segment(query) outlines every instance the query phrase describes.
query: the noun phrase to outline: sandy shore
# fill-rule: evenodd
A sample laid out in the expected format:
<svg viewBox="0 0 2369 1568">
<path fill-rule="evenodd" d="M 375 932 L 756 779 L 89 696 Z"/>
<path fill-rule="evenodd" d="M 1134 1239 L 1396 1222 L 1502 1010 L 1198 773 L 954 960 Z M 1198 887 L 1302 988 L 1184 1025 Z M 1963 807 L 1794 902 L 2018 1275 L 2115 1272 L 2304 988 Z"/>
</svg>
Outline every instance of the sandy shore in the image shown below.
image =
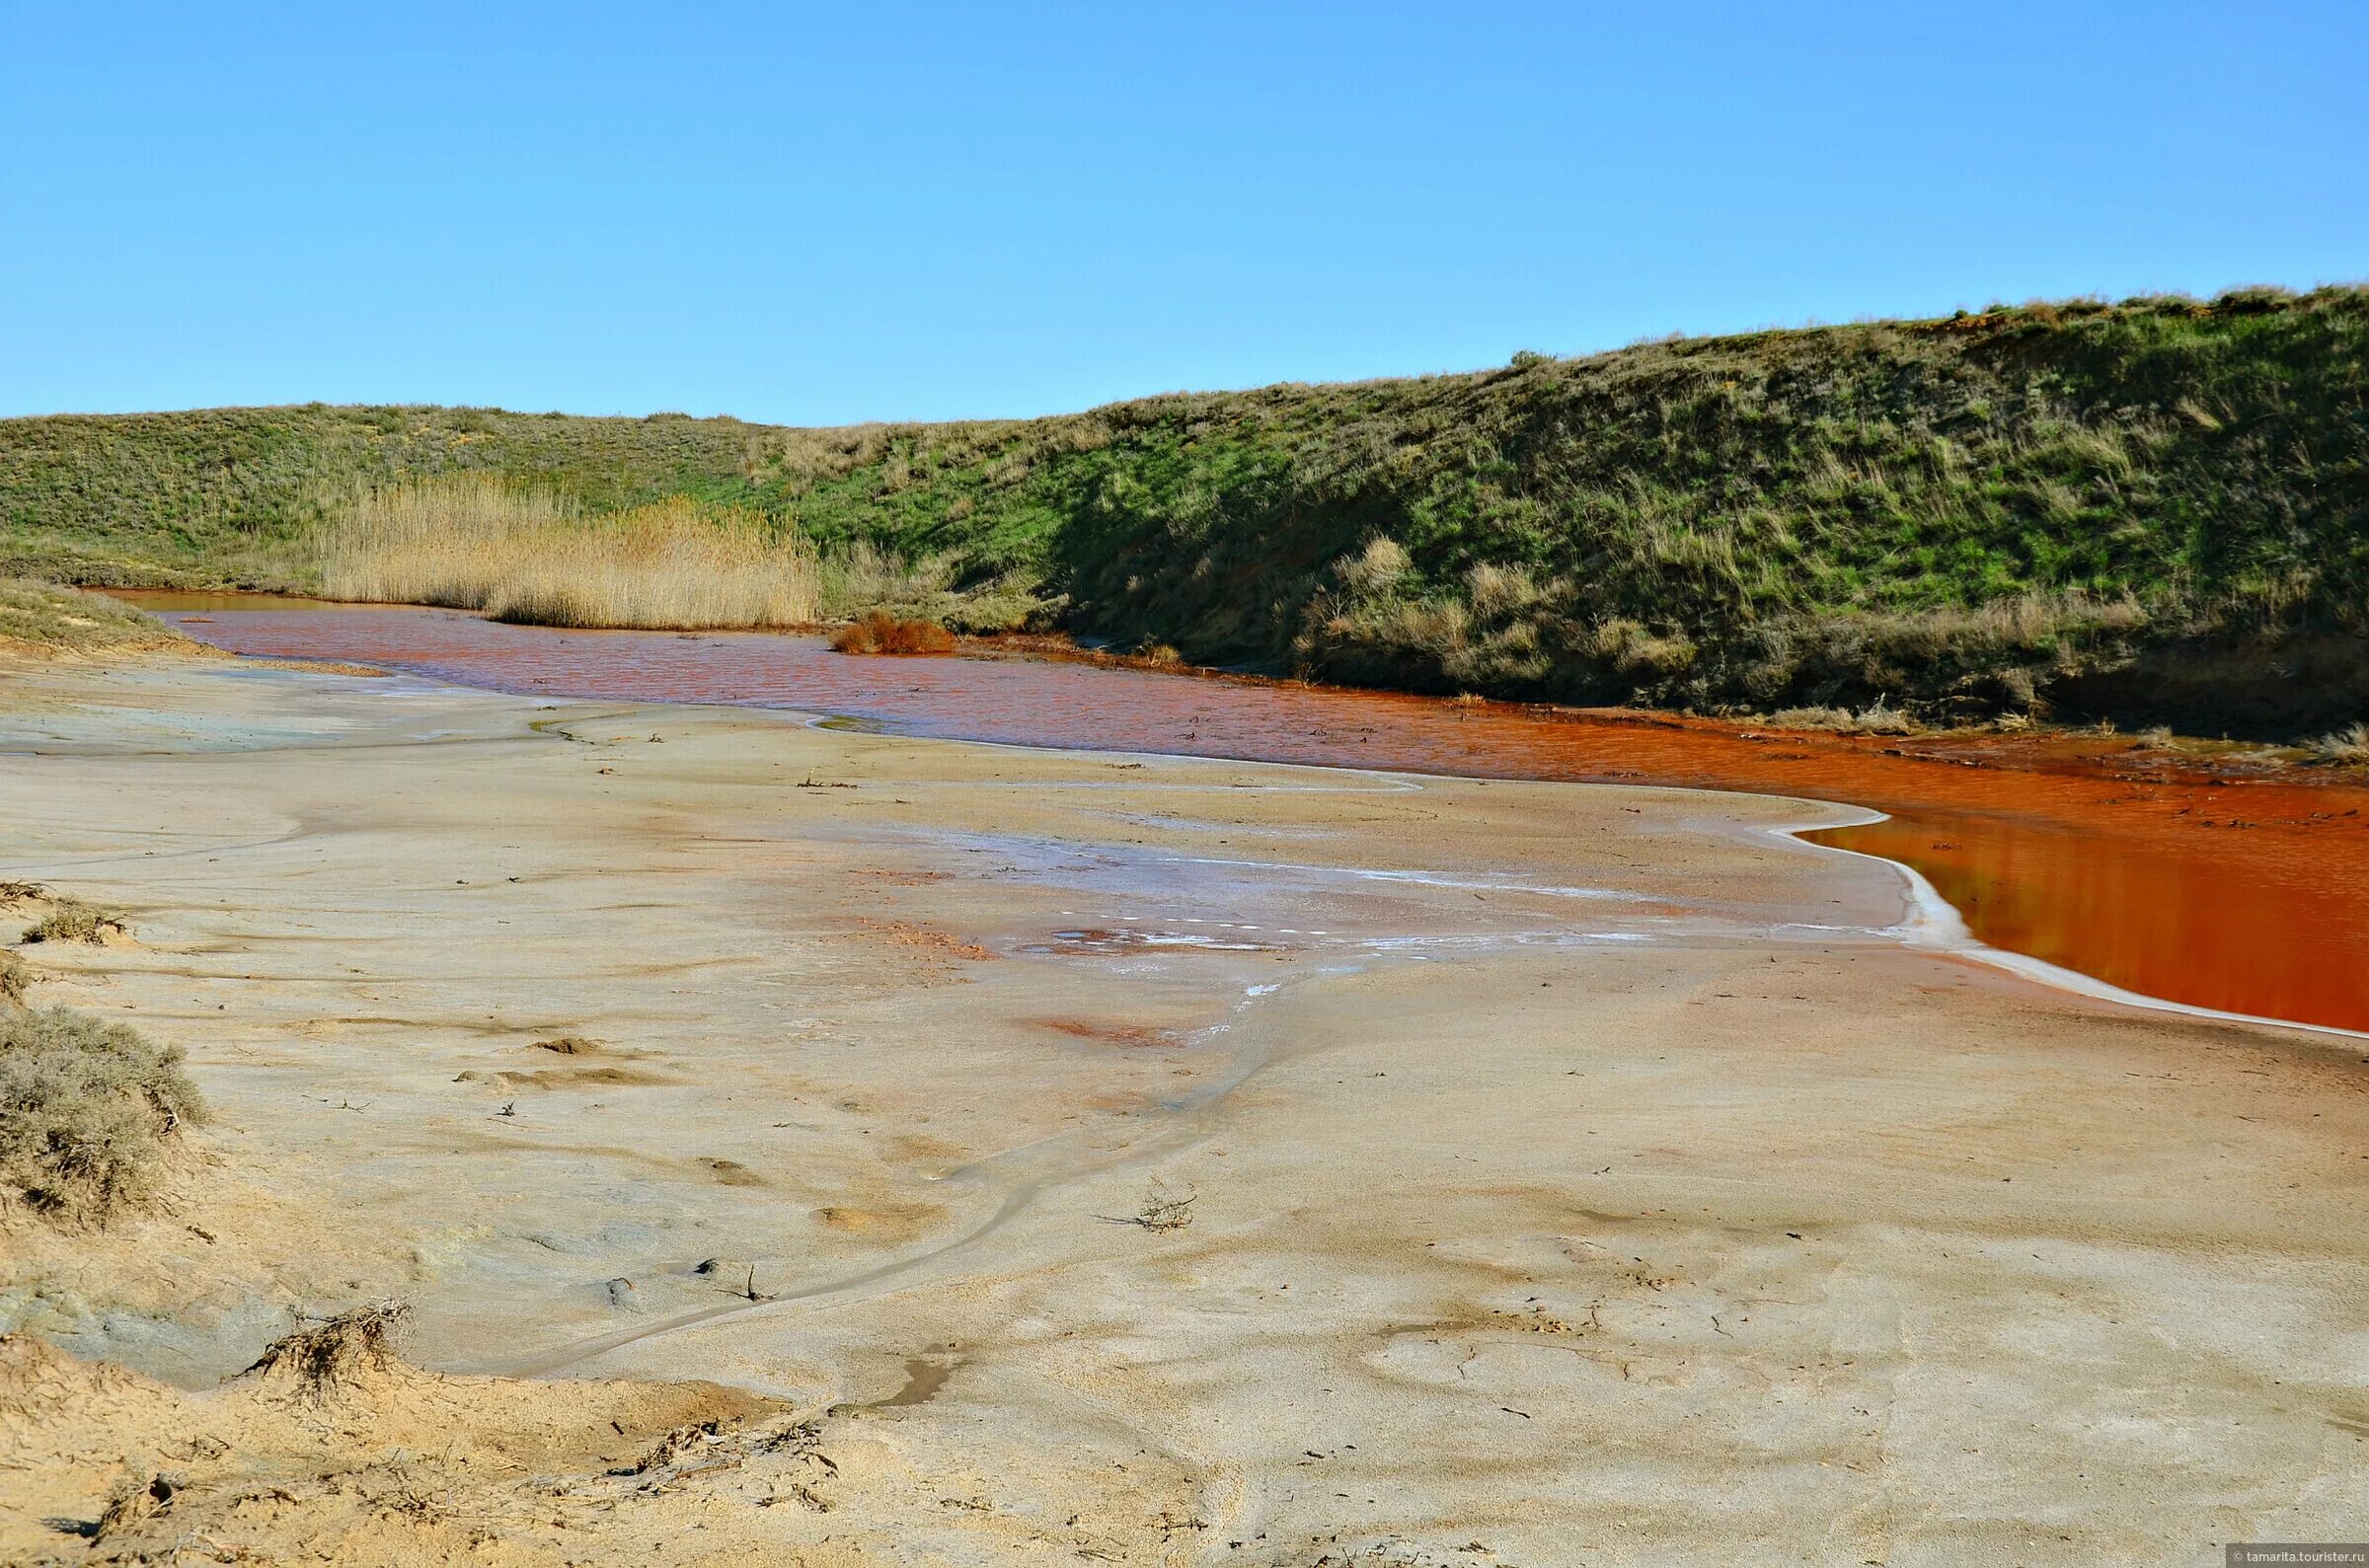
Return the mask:
<svg viewBox="0 0 2369 1568">
<path fill-rule="evenodd" d="M 765 712 L 547 702 L 241 664 L 159 660 L 119 670 L 13 665 L 0 685 L 0 869 L 128 910 L 136 942 L 30 953 L 50 979 L 35 993 L 182 1042 L 218 1112 L 170 1208 L 93 1237 L 9 1220 L 0 1322 L 134 1371 L 96 1373 L 17 1343 L 0 1363 L 0 1559 L 81 1561 L 180 1544 L 186 1561 L 1350 1564 L 2217 1562 L 2223 1540 L 2358 1538 L 2369 1527 L 2369 1051 L 2357 1041 L 2115 1008 L 1906 942 L 1900 875 L 1777 834 L 1841 812 L 1771 798 L 1026 751 L 830 731 Z M 407 1359 L 319 1407 L 263 1378 L 212 1390 L 300 1313 L 398 1297 L 414 1305 Z M 73 1534 L 123 1476 L 174 1475 L 173 1506 L 92 1547 Z M 1191 1200 L 1179 1230 L 1130 1224 L 1160 1197 Z M 711 1420 L 660 1463 L 621 1477 L 672 1429 Z"/>
</svg>

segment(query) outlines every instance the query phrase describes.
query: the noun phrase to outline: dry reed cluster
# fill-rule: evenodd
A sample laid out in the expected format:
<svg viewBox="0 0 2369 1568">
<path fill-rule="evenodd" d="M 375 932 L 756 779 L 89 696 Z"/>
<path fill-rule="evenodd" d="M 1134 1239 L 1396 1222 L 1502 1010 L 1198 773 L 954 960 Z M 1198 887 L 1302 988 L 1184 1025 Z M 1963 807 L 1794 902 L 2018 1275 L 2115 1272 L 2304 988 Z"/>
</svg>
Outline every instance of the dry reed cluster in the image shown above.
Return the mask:
<svg viewBox="0 0 2369 1568">
<path fill-rule="evenodd" d="M 324 590 L 336 598 L 432 604 L 482 611 L 497 620 L 558 626 L 667 629 L 810 625 L 818 612 L 813 555 L 800 537 L 782 533 L 759 514 L 678 496 L 613 513 L 589 515 L 556 492 L 477 474 L 435 477 L 359 493 L 343 518 L 329 525 L 322 549 Z"/>
</svg>

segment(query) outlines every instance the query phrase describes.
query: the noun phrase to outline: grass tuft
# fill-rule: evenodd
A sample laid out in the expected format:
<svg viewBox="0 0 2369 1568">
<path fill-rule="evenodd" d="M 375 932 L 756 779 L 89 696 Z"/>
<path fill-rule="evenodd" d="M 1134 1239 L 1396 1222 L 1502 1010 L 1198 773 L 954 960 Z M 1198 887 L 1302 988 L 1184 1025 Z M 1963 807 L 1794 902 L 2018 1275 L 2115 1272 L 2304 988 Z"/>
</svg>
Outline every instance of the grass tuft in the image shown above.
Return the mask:
<svg viewBox="0 0 2369 1568">
<path fill-rule="evenodd" d="M 2322 760 L 2342 764 L 2369 764 L 2369 723 L 2357 721 L 2341 729 L 2313 738 L 2305 743 L 2306 748 Z"/>
</svg>

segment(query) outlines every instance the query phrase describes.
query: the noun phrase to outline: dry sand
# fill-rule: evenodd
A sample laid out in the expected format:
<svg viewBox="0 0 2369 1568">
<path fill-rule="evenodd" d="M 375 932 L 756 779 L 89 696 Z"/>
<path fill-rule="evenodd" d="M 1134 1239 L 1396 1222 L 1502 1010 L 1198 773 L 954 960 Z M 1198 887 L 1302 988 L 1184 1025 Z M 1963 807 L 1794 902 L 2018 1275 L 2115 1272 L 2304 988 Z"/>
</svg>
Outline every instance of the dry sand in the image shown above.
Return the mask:
<svg viewBox="0 0 2369 1568">
<path fill-rule="evenodd" d="M 1899 873 L 1776 835 L 1844 812 L 1764 797 L 1434 779 L 985 747 L 831 731 L 764 712 L 546 702 L 244 664 L 160 659 L 117 669 L 13 666 L 0 684 L 0 870 L 128 910 L 133 942 L 31 954 L 49 978 L 37 993 L 183 1043 L 216 1110 L 164 1209 L 93 1235 L 7 1220 L 0 1325 L 41 1335 L 0 1343 L 0 1560 L 467 1563 L 2201 1563 L 2227 1541 L 2369 1534 L 2369 1050 L 2361 1041 L 2114 1008 L 1906 942 Z M 295 1319 L 390 1298 L 414 1304 L 405 1357 L 315 1400 L 279 1374 L 225 1381 Z M 170 1506 L 134 1500 L 90 1543 L 109 1493 L 166 1476 Z M 1159 1198 L 1189 1201 L 1182 1229 L 1131 1223 Z"/>
</svg>

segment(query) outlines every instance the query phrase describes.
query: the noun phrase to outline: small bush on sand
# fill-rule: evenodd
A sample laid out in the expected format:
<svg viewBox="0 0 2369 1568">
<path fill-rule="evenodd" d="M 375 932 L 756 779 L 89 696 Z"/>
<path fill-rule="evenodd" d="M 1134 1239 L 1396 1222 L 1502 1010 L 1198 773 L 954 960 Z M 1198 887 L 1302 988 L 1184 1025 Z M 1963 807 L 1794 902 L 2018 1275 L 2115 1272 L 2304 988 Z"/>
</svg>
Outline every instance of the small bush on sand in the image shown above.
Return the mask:
<svg viewBox="0 0 2369 1568">
<path fill-rule="evenodd" d="M 389 1302 L 358 1307 L 305 1325 L 271 1342 L 246 1373 L 261 1377 L 282 1374 L 292 1381 L 295 1392 L 313 1403 L 323 1403 L 334 1397 L 358 1372 L 387 1370 L 393 1359 L 393 1340 L 412 1310 L 408 1304 Z"/>
<path fill-rule="evenodd" d="M 955 639 L 943 626 L 927 621 L 898 619 L 883 611 L 875 611 L 833 633 L 829 646 L 841 653 L 913 655 L 953 652 Z"/>
<path fill-rule="evenodd" d="M 120 933 L 125 924 L 118 916 L 72 897 L 58 898 L 48 913 L 24 932 L 23 940 L 30 942 L 67 942 L 102 943 L 110 933 Z"/>
<path fill-rule="evenodd" d="M 182 1125 L 203 1119 L 202 1099 L 181 1067 L 180 1049 L 154 1044 L 129 1027 L 61 1008 L 13 1008 L 0 1009 L 0 1181 L 38 1211 L 100 1223 L 116 1210 L 151 1193 L 167 1147 Z"/>
<path fill-rule="evenodd" d="M 0 1004 L 22 1006 L 30 988 L 40 977 L 15 953 L 0 952 Z"/>
<path fill-rule="evenodd" d="M 2331 762 L 2348 764 L 2369 763 L 2369 723 L 2356 722 L 2346 727 L 2305 742 L 2305 747 L 2321 759 Z"/>
</svg>

